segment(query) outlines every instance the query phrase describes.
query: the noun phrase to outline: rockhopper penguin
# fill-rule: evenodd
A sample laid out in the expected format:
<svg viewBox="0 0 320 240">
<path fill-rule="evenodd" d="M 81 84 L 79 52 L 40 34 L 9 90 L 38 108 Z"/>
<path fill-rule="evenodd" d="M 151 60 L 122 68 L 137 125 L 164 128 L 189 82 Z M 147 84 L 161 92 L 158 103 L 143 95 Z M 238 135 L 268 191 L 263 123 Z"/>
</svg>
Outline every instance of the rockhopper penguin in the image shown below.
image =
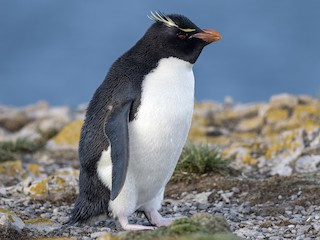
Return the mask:
<svg viewBox="0 0 320 240">
<path fill-rule="evenodd" d="M 96 91 L 88 107 L 79 145 L 80 170 L 79 183 L 80 191 L 70 218 L 70 223 L 85 222 L 92 217 L 102 214 L 112 216 L 118 219 L 123 229 L 132 230 L 155 229 L 150 226 L 136 225 L 128 223 L 128 216 L 137 211 L 143 211 L 150 224 L 156 227 L 169 225 L 173 219 L 164 218 L 158 213 L 163 199 L 165 186 L 172 175 L 188 135 L 192 117 L 194 102 L 194 77 L 192 68 L 204 47 L 210 43 L 220 40 L 221 36 L 218 32 L 211 30 L 202 30 L 184 16 L 175 14 L 167 15 L 153 11 L 150 17 L 154 22 L 141 39 L 112 65 L 105 79 Z"/>
</svg>

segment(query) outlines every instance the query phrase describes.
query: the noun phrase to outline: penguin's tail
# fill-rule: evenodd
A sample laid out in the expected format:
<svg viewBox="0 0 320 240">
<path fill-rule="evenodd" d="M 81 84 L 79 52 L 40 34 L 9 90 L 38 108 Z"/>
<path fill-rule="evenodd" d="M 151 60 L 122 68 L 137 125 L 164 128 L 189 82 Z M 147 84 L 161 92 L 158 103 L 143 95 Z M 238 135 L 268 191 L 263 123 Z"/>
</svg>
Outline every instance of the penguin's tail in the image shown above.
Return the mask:
<svg viewBox="0 0 320 240">
<path fill-rule="evenodd" d="M 109 214 L 108 207 L 108 202 L 104 202 L 103 199 L 99 199 L 103 201 L 96 201 L 92 202 L 80 195 L 79 195 L 75 203 L 75 205 L 71 213 L 71 217 L 69 219 L 65 224 L 69 225 L 73 225 L 77 223 L 86 223 L 93 219 L 97 219 L 95 218 L 103 215 L 106 219 Z"/>
<path fill-rule="evenodd" d="M 96 174 L 87 177 L 85 172 L 80 171 L 79 182 L 80 189 L 80 193 L 75 202 L 74 208 L 71 213 L 71 218 L 64 224 L 72 225 L 78 222 L 81 223 L 85 223 L 91 220 L 92 218 L 103 215 L 104 215 L 106 219 L 109 215 L 109 211 L 110 191 L 100 180 Z"/>
</svg>

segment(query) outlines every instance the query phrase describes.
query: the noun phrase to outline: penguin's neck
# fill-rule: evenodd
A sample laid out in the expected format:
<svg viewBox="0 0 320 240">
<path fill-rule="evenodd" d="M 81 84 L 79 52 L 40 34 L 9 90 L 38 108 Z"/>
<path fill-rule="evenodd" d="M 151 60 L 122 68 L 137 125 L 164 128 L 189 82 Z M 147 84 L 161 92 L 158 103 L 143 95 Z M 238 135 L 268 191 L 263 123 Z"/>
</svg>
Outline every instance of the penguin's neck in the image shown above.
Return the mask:
<svg viewBox="0 0 320 240">
<path fill-rule="evenodd" d="M 149 74 L 145 78 L 143 82 L 143 88 L 146 88 L 148 86 L 152 86 L 156 87 L 159 91 L 166 91 L 169 93 L 164 92 L 160 93 L 166 95 L 170 93 L 174 96 L 177 95 L 182 94 L 183 91 L 187 91 L 189 95 L 193 95 L 194 91 L 194 85 L 193 64 L 175 57 L 169 57 L 167 58 L 163 58 L 159 60 L 156 68 Z"/>
<path fill-rule="evenodd" d="M 174 119 L 176 114 L 186 112 L 190 113 L 193 109 L 194 93 L 194 77 L 192 68 L 193 64 L 183 60 L 173 57 L 164 58 L 159 61 L 157 65 L 150 73 L 146 75 L 142 83 L 141 107 L 138 111 L 138 118 L 140 111 L 146 110 L 146 113 L 153 109 L 160 114 L 164 114 L 163 118 L 170 118 L 170 114 Z"/>
</svg>

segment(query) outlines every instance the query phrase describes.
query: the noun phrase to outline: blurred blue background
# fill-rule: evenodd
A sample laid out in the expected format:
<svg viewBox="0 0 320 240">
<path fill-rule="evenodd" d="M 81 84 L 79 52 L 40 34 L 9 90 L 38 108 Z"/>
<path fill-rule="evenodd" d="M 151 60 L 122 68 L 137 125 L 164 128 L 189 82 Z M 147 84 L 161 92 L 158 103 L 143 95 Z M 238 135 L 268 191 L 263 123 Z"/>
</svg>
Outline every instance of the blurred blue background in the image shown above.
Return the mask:
<svg viewBox="0 0 320 240">
<path fill-rule="evenodd" d="M 212 99 L 221 102 L 228 94 L 237 102 L 267 101 L 271 95 L 284 92 L 320 96 L 320 0 L 267 0 L 246 0 L 160 1 L 149 0 L 131 1 L 113 1 L 97 0 L 93 1 L 73 0 L 0 0 L 0 104 L 4 104 L 21 106 L 41 100 L 45 100 L 54 105 L 65 105 L 75 106 L 89 101 L 95 90 L 104 78 L 111 64 L 142 36 L 152 22 L 146 17 L 150 10 L 159 10 L 165 13 L 180 13 L 186 15 L 200 27 L 218 30 L 224 36 L 221 41 L 211 44 L 205 49 L 194 67 L 196 79 L 196 100 Z"/>
</svg>

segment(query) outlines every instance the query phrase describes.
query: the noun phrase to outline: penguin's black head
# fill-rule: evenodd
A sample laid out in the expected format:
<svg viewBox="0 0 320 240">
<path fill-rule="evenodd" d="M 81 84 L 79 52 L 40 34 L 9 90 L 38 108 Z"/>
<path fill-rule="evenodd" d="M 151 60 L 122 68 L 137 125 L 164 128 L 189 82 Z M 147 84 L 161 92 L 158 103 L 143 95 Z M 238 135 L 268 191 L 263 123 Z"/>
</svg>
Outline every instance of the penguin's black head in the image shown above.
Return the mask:
<svg viewBox="0 0 320 240">
<path fill-rule="evenodd" d="M 148 42 L 148 46 L 149 46 L 156 50 L 160 57 L 176 57 L 194 64 L 204 47 L 212 42 L 220 40 L 222 36 L 217 31 L 211 30 L 203 30 L 198 27 L 186 17 L 178 14 L 165 15 L 158 12 L 151 12 L 151 16 L 148 17 L 155 22 L 146 33 L 143 39 Z"/>
</svg>

